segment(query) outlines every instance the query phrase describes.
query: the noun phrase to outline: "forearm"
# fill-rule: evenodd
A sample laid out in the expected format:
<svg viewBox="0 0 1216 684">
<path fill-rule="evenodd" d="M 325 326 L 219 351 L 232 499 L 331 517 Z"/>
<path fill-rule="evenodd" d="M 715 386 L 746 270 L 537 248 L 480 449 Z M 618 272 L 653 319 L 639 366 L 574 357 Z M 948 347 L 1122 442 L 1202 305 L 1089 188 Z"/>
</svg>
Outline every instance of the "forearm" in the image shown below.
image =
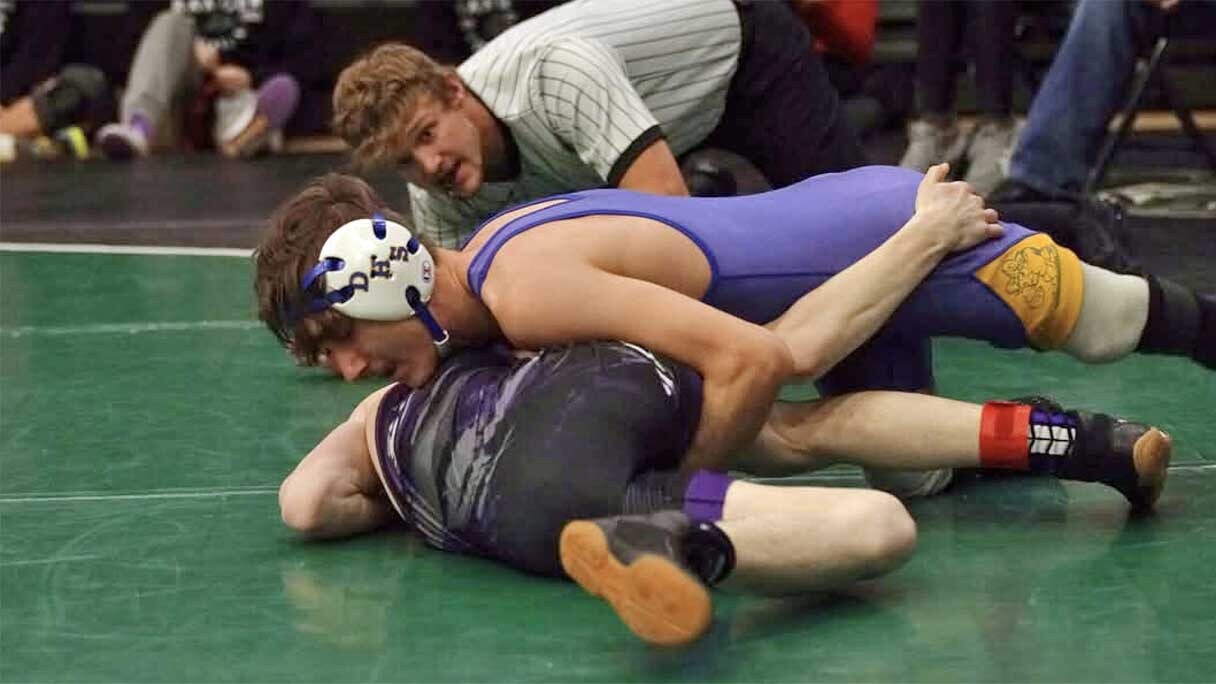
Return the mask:
<svg viewBox="0 0 1216 684">
<path fill-rule="evenodd" d="M 338 475 L 324 481 L 293 481 L 290 477 L 280 489 L 280 506 L 284 523 L 306 537 L 316 539 L 331 539 L 351 536 L 376 529 L 389 521 L 394 513 L 389 503 L 381 497 L 363 492 L 352 479 Z"/>
<path fill-rule="evenodd" d="M 677 161 L 664 140 L 659 139 L 640 154 L 622 175 L 617 186 L 622 189 L 654 194 L 677 196 L 688 196 L 689 192 L 684 180 Z"/>
<path fill-rule="evenodd" d="M 389 522 L 394 514 L 390 504 L 386 500 L 356 492 L 353 492 L 346 496 L 327 499 L 321 509 L 315 525 L 307 530 L 301 530 L 304 536 L 315 539 L 331 539 L 348 537 L 378 529 Z"/>
<path fill-rule="evenodd" d="M 707 384 L 704 389 L 702 413 L 697 432 L 682 464 L 683 469 L 690 471 L 700 469 L 726 470 L 732 466 L 732 457 L 740 447 L 753 442 L 764 424 L 768 411 L 750 407 L 770 406 L 776 398 L 777 386 L 770 392 L 750 392 L 746 399 L 749 405 L 739 405 L 731 388 L 714 388 Z"/>
<path fill-rule="evenodd" d="M 340 425 L 322 440 L 284 481 L 279 490 L 279 500 L 282 519 L 289 526 L 308 538 L 332 538 L 349 536 L 378 528 L 391 519 L 393 512 L 380 485 L 364 441 L 365 422 L 353 418 Z"/>
<path fill-rule="evenodd" d="M 683 463 L 685 470 L 703 469 L 727 469 L 733 465 L 732 461 L 742 447 L 753 442 L 767 419 L 772 406 L 782 385 L 789 379 L 793 369 L 793 361 L 783 343 L 774 339 L 768 352 L 751 360 L 733 364 L 717 364 L 709 370 L 703 370 L 702 411 L 697 431 Z"/>
<path fill-rule="evenodd" d="M 905 226 L 872 252 L 797 301 L 781 316 L 766 326 L 788 345 L 795 361 L 795 373 L 802 376 L 819 377 L 868 339 L 884 324 L 907 297 L 937 265 L 948 252 L 948 246 L 939 242 L 933 235 L 916 229 L 915 215 Z"/>
</svg>

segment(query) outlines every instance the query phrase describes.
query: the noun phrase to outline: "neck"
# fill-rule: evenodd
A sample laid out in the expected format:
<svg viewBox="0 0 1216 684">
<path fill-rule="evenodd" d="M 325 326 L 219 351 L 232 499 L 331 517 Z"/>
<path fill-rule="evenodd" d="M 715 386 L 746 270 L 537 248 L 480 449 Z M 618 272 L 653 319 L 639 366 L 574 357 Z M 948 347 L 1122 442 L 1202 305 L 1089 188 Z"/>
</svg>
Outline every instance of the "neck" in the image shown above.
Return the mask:
<svg viewBox="0 0 1216 684">
<path fill-rule="evenodd" d="M 469 91 L 469 96 L 464 99 L 464 106 L 469 117 L 478 131 L 485 177 L 486 182 L 500 182 L 512 179 L 517 173 L 513 150 L 514 146 L 508 130 L 475 94 Z"/>
<path fill-rule="evenodd" d="M 450 335 L 453 341 L 461 346 L 480 346 L 502 337 L 498 324 L 487 307 L 471 290 L 467 281 L 467 272 L 472 255 L 445 249 L 438 249 L 436 256 L 436 281 L 430 304 L 432 314 Z"/>
</svg>

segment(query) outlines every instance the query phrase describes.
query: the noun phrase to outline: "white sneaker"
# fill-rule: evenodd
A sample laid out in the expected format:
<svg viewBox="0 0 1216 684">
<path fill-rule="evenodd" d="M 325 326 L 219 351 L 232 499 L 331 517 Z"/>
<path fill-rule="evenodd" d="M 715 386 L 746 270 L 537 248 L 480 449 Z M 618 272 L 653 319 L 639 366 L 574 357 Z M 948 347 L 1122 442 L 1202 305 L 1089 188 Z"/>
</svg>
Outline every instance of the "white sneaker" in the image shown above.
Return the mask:
<svg viewBox="0 0 1216 684">
<path fill-rule="evenodd" d="M 257 111 L 257 97 L 253 90 L 245 89 L 234 93 L 224 94 L 217 98 L 214 105 L 215 109 L 215 120 L 212 133 L 216 147 L 221 149 L 242 134 L 255 118 Z"/>
<path fill-rule="evenodd" d="M 899 164 L 901 167 L 913 169 L 924 172 L 931 166 L 942 162 L 957 163 L 963 156 L 968 146 L 968 139 L 953 120 L 943 124 L 936 123 L 921 119 L 910 122 L 908 129 L 909 144 Z"/>
<path fill-rule="evenodd" d="M 124 160 L 148 156 L 148 142 L 143 132 L 139 129 L 131 125 L 120 123 L 111 123 L 102 127 L 95 136 L 95 142 L 107 159 Z"/>
<path fill-rule="evenodd" d="M 14 161 L 17 157 L 17 149 L 15 137 L 10 134 L 4 133 L 0 133 L 0 163 L 6 163 Z"/>
<path fill-rule="evenodd" d="M 969 161 L 968 170 L 964 179 L 978 194 L 985 196 L 994 190 L 1007 175 L 1013 149 L 1017 139 L 1019 127 L 1015 120 L 1011 117 L 1006 119 L 987 120 L 979 124 L 971 138 L 967 151 Z"/>
<path fill-rule="evenodd" d="M 954 472 L 952 468 L 945 468 L 926 470 L 902 470 L 868 469 L 864 470 L 865 478 L 871 487 L 891 494 L 901 499 L 920 498 L 935 495 L 946 489 L 952 481 Z"/>
</svg>

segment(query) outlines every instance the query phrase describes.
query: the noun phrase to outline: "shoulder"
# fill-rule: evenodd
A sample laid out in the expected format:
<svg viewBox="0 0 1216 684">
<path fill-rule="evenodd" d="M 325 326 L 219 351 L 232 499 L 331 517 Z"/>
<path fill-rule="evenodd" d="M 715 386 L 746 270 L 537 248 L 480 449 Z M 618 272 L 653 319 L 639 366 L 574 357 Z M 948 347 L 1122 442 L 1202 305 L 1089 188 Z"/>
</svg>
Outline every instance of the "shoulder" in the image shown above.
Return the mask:
<svg viewBox="0 0 1216 684">
<path fill-rule="evenodd" d="M 624 60 L 616 50 L 598 40 L 576 36 L 566 36 L 549 42 L 539 49 L 534 56 L 532 75 L 534 79 L 558 78 L 579 79 L 597 83 L 596 74 L 607 70 L 624 71 L 625 67 Z"/>
<path fill-rule="evenodd" d="M 350 416 L 350 420 L 361 421 L 374 424 L 380 406 L 388 392 L 398 385 L 398 383 L 393 383 L 375 391 L 367 396 L 355 407 Z"/>
</svg>

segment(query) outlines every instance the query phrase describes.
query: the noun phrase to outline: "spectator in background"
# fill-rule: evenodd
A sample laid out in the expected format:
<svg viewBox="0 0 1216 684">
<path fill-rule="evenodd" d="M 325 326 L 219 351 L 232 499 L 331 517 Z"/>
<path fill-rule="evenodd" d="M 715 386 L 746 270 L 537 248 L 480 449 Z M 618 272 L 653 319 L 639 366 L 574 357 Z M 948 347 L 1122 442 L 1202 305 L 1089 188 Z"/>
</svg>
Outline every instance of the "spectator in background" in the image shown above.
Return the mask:
<svg viewBox="0 0 1216 684">
<path fill-rule="evenodd" d="M 312 6 L 303 0 L 174 0 L 169 9 L 157 15 L 144 33 L 133 60 L 125 94 L 121 102 L 120 121 L 101 128 L 96 141 L 108 158 L 123 159 L 145 156 L 157 133 L 187 139 L 196 146 L 215 145 L 228 157 L 248 157 L 278 146 L 282 129 L 294 112 L 299 99 L 301 76 L 311 76 L 319 61 L 316 53 L 320 43 L 319 25 Z"/>
<path fill-rule="evenodd" d="M 87 157 L 89 152 L 86 132 L 80 126 L 104 119 L 109 92 L 104 74 L 97 68 L 82 64 L 63 64 L 70 37 L 71 4 L 66 0 L 0 0 L 0 148 L 0 155 L 7 159 L 15 155 L 16 139 L 37 140 L 53 135 L 56 142 L 45 141 L 33 151 L 44 150 L 39 156 L 51 156 L 65 150 L 77 158 Z"/>
<path fill-rule="evenodd" d="M 1081 0 L 1077 5 L 1067 33 L 1030 108 L 1027 121 L 1012 156 L 1008 178 L 990 197 L 993 202 L 1037 202 L 1076 198 L 1100 149 L 1110 119 L 1121 103 L 1142 45 L 1149 43 L 1164 26 L 1166 18 L 1197 33 L 1216 37 L 1216 2 L 1202 0 Z"/>
<path fill-rule="evenodd" d="M 460 63 L 505 30 L 518 23 L 560 4 L 566 0 L 450 0 L 442 2 L 420 2 L 414 10 L 414 30 L 411 43 L 440 63 Z"/>
<path fill-rule="evenodd" d="M 966 181 L 982 195 L 992 191 L 1004 176 L 1002 165 L 1015 141 L 1016 127 L 1012 114 L 1012 83 L 1016 3 L 1006 1 L 978 2 L 959 2 L 951 0 L 920 0 L 918 7 L 917 97 L 919 117 L 908 125 L 909 144 L 899 165 L 922 171 L 943 160 L 954 164 L 965 158 L 967 163 Z M 971 39 L 979 119 L 973 131 L 964 135 L 955 119 L 956 73 L 964 45 L 964 36 Z"/>
<path fill-rule="evenodd" d="M 846 118 L 857 135 L 863 139 L 876 130 L 895 122 L 903 123 L 908 115 L 911 88 L 899 87 L 906 79 L 902 73 L 902 65 L 873 65 L 872 59 L 876 38 L 879 9 L 877 0 L 790 0 L 790 4 L 814 37 L 814 48 L 821 56 L 830 81 L 840 96 Z"/>
</svg>

